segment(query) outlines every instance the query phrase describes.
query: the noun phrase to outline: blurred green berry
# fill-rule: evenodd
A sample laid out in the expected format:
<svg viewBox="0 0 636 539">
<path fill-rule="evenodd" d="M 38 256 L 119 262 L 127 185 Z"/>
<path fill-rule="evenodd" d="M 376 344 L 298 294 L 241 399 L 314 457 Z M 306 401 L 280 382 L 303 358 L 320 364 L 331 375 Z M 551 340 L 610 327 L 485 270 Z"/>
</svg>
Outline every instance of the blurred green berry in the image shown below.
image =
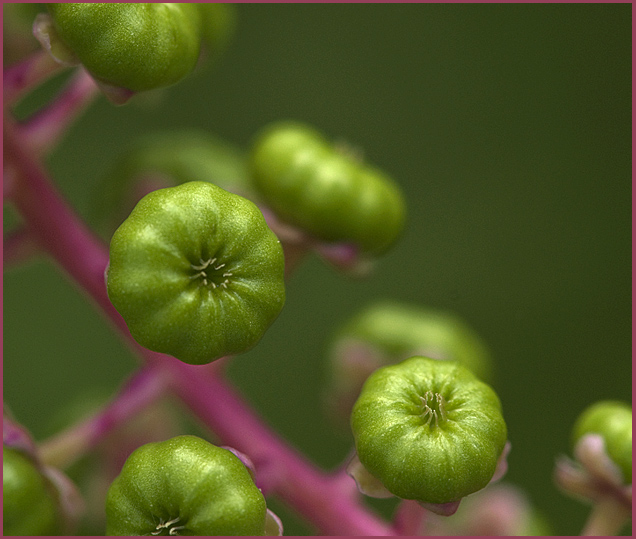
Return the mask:
<svg viewBox="0 0 636 539">
<path fill-rule="evenodd" d="M 574 445 L 586 434 L 598 434 L 602 436 L 609 457 L 620 469 L 627 485 L 632 483 L 632 407 L 622 401 L 607 401 L 600 401 L 586 408 L 578 418 L 574 426 L 572 436 Z"/>
<path fill-rule="evenodd" d="M 32 459 L 22 452 L 3 446 L 3 535 L 8 536 L 37 535 L 56 535 L 61 533 L 63 518 L 59 507 L 57 493 L 54 486 L 41 473 Z"/>
<path fill-rule="evenodd" d="M 251 171 L 255 187 L 268 205 L 283 219 L 328 242 L 353 242 L 364 252 L 377 255 L 387 250 L 403 231 L 406 210 L 401 191 L 395 182 L 383 172 L 360 162 L 350 155 L 339 151 L 319 133 L 310 127 L 299 123 L 282 122 L 269 125 L 257 138 L 251 150 Z"/>
</svg>

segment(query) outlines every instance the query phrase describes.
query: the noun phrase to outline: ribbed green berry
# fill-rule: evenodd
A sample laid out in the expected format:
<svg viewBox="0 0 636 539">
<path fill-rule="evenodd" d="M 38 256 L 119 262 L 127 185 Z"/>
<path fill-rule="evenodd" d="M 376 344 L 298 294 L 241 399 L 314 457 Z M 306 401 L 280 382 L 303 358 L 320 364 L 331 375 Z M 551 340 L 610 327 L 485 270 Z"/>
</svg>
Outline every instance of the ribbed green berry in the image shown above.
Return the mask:
<svg viewBox="0 0 636 539">
<path fill-rule="evenodd" d="M 199 57 L 201 42 L 201 13 L 194 3 L 53 3 L 46 5 L 52 17 L 56 36 L 64 47 L 74 54 L 95 79 L 108 85 L 134 91 L 141 91 L 173 85 L 193 70 Z"/>
<path fill-rule="evenodd" d="M 40 472 L 34 462 L 25 454 L 17 450 L 3 446 L 3 536 L 42 535 L 56 535 L 61 533 L 62 523 L 62 517 L 55 488 Z"/>
<path fill-rule="evenodd" d="M 127 459 L 119 475 L 110 486 L 106 499 L 107 535 L 133 536 L 142 535 L 264 535 L 267 509 L 264 497 L 253 481 L 245 465 L 229 450 L 217 447 L 198 437 L 183 435 L 161 442 L 149 443 L 138 448 Z"/>
<path fill-rule="evenodd" d="M 626 484 L 632 484 L 632 407 L 626 403 L 619 401 L 599 401 L 585 409 L 576 421 L 572 435 L 574 445 L 584 436 L 588 434 L 599 434 L 603 438 L 608 456 L 620 469 Z"/>
<path fill-rule="evenodd" d="M 485 487 L 492 479 L 507 439 L 507 431 L 499 399 L 491 387 L 477 379 L 469 370 L 453 361 L 442 361 L 416 356 L 399 363 L 376 370 L 366 381 L 351 414 L 351 424 L 359 460 L 371 474 L 381 481 L 390 492 L 398 497 L 433 504 L 443 504 L 456 501 Z"/>
<path fill-rule="evenodd" d="M 388 249 L 402 232 L 405 218 L 405 205 L 400 189 L 390 177 L 378 169 L 365 165 L 346 153 L 339 151 L 319 133 L 310 127 L 299 123 L 283 122 L 271 125 L 262 132 L 253 145 L 250 159 L 252 176 L 255 186 L 265 201 L 280 217 L 322 239 L 331 242 L 351 242 L 357 244 L 364 253 L 379 254 Z"/>
<path fill-rule="evenodd" d="M 142 198 L 130 215 L 113 235 L 110 246 L 110 262 L 107 274 L 107 289 L 110 300 L 126 322 L 133 337 L 142 345 L 154 351 L 170 354 L 187 363 L 196 364 L 208 363 L 223 356 L 245 352 L 256 344 L 281 311 L 285 298 L 284 273 L 284 256 L 279 240 L 268 227 L 259 209 L 251 201 L 206 182 L 190 182 L 178 186 L 154 191 Z"/>
<path fill-rule="evenodd" d="M 226 190 L 244 196 L 249 194 L 247 166 L 245 155 L 239 148 L 205 131 L 192 129 L 153 132 L 137 138 L 118 159 L 113 167 L 104 178 L 96 194 L 95 215 L 99 228 L 110 237 L 115 229 L 125 219 L 141 196 L 154 188 L 154 184 L 161 184 L 156 187 L 169 187 L 192 181 L 203 181 L 213 183 Z"/>
</svg>

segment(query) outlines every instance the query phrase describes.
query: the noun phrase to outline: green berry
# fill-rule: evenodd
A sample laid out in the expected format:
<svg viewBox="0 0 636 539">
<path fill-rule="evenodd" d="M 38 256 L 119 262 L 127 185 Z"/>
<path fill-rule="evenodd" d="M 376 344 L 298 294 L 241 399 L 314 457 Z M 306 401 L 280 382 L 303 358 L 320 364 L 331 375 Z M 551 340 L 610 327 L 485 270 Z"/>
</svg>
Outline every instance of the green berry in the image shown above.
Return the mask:
<svg viewBox="0 0 636 539">
<path fill-rule="evenodd" d="M 128 457 L 119 475 L 110 486 L 106 499 L 107 535 L 264 535 L 267 509 L 264 497 L 253 481 L 249 472 L 242 462 L 229 450 L 217 447 L 198 437 L 185 435 L 165 441 L 150 443 L 139 447 Z"/>
<path fill-rule="evenodd" d="M 350 155 L 339 151 L 315 130 L 303 124 L 285 122 L 274 124 L 265 129 L 253 145 L 251 156 L 251 170 L 254 183 L 267 204 L 283 219 L 328 242 L 354 242 L 364 253 L 379 254 L 387 250 L 402 232 L 405 216 L 405 204 L 399 188 L 391 178 L 380 170 L 361 163 Z"/>
<path fill-rule="evenodd" d="M 55 487 L 41 474 L 36 465 L 27 455 L 17 450 L 3 446 L 3 535 L 8 536 L 37 535 L 56 535 L 61 532 L 62 524 L 62 519 Z"/>
<path fill-rule="evenodd" d="M 79 60 L 95 79 L 110 86 L 124 88 L 131 91 L 142 91 L 171 85 L 177 82 L 193 70 L 198 59 L 201 43 L 201 13 L 194 3 L 53 3 L 47 5 L 53 21 L 55 35 L 51 37 L 52 52 L 55 48 L 65 48 Z"/>
<path fill-rule="evenodd" d="M 202 2 L 194 4 L 199 10 L 202 21 L 202 36 L 212 56 L 216 56 L 226 47 L 227 43 L 234 32 L 236 24 L 236 7 L 234 4 L 210 2 Z"/>
<path fill-rule="evenodd" d="M 453 361 L 442 361 L 416 356 L 395 365 L 387 366 L 377 370 L 367 379 L 352 411 L 351 424 L 359 459 L 368 471 L 383 483 L 390 492 L 399 497 L 430 504 L 443 504 L 456 501 L 485 487 L 492 479 L 507 440 L 507 431 L 499 399 L 490 387 L 476 378 L 469 370 Z"/>
<path fill-rule="evenodd" d="M 619 401 L 599 401 L 585 409 L 577 420 L 573 429 L 573 443 L 575 444 L 584 436 L 588 434 L 598 434 L 602 436 L 609 457 L 620 469 L 626 484 L 632 484 L 632 408 L 626 403 Z"/>
<path fill-rule="evenodd" d="M 125 320 L 133 337 L 142 345 L 154 351 L 170 354 L 187 363 L 196 364 L 208 363 L 223 356 L 245 352 L 256 344 L 281 311 L 285 300 L 284 271 L 284 256 L 279 240 L 268 227 L 259 209 L 250 201 L 206 182 L 191 182 L 155 191 L 142 198 L 130 215 L 113 235 L 110 246 L 110 262 L 107 274 L 107 290 L 112 303 Z"/>
</svg>

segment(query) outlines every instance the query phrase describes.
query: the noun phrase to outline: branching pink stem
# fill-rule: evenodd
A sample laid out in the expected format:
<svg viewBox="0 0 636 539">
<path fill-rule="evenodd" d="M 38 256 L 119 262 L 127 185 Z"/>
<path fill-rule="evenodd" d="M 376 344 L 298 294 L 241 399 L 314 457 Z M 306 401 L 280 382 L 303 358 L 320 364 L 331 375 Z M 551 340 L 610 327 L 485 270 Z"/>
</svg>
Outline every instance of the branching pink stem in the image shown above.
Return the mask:
<svg viewBox="0 0 636 539">
<path fill-rule="evenodd" d="M 170 365 L 176 393 L 186 405 L 229 445 L 247 454 L 255 464 L 258 483 L 261 472 L 273 483 L 262 486 L 270 493 L 278 497 L 302 514 L 324 534 L 335 535 L 393 535 L 393 531 L 359 505 L 354 481 L 344 483 L 339 475 L 329 476 L 314 467 L 269 429 L 264 424 L 228 385 L 218 377 L 209 377 L 204 384 L 195 384 L 200 377 L 195 370 L 177 361 Z"/>
<path fill-rule="evenodd" d="M 14 422 L 12 418 L 5 415 L 3 409 L 3 446 L 16 449 L 24 452 L 32 456 L 36 456 L 36 446 L 29 432 L 20 425 Z"/>
<path fill-rule="evenodd" d="M 54 60 L 49 53 L 42 49 L 37 51 L 18 64 L 8 68 L 3 71 L 3 102 L 5 106 L 12 105 L 34 88 L 59 71 L 65 68 L 64 66 Z"/>
<path fill-rule="evenodd" d="M 41 166 L 25 147 L 14 126 L 5 118 L 4 127 L 4 143 L 5 157 L 11 160 L 18 172 L 13 201 L 38 242 L 95 302 L 115 325 L 133 348 L 144 357 L 149 366 L 156 365 L 168 371 L 175 392 L 222 440 L 224 444 L 233 446 L 247 454 L 255 461 L 258 475 L 259 466 L 269 479 L 276 477 L 276 482 L 270 485 L 270 490 L 325 534 L 382 536 L 393 535 L 393 530 L 361 506 L 351 486 L 345 489 L 339 475 L 335 479 L 316 468 L 265 425 L 262 421 L 229 385 L 218 377 L 211 376 L 206 368 L 186 365 L 170 357 L 145 350 L 134 343 L 123 320 L 108 300 L 103 276 L 108 260 L 106 248 L 61 198 Z"/>
<path fill-rule="evenodd" d="M 144 367 L 128 380 L 109 404 L 90 417 L 47 440 L 40 445 L 40 456 L 48 465 L 61 468 L 67 467 L 80 457 L 95 447 L 118 427 L 122 425 L 163 396 L 168 385 L 165 372 L 157 368 Z"/>
<path fill-rule="evenodd" d="M 625 507 L 615 499 L 611 497 L 607 497 L 606 499 L 600 500 L 593 505 L 592 509 L 584 528 L 581 533 L 582 536 L 614 536 L 619 534 L 621 530 L 631 518 L 631 509 Z"/>
<path fill-rule="evenodd" d="M 115 310 L 106 296 L 104 284 L 104 270 L 108 261 L 108 255 L 101 241 L 84 223 L 67 203 L 58 196 L 56 191 L 37 159 L 28 152 L 17 133 L 15 124 L 5 117 L 4 121 L 3 138 L 4 159 L 14 165 L 18 174 L 12 193 L 12 201 L 23 218 L 26 227 L 44 251 L 48 252 L 63 268 L 99 305 L 111 318 L 115 320 Z M 125 328 L 125 324 L 122 320 L 116 324 Z"/>
<path fill-rule="evenodd" d="M 37 153 L 42 153 L 48 151 L 56 145 L 67 129 L 100 92 L 92 77 L 82 68 L 79 69 L 59 96 L 47 106 L 38 112 L 19 128 L 22 139 L 27 141 L 31 148 Z"/>
</svg>

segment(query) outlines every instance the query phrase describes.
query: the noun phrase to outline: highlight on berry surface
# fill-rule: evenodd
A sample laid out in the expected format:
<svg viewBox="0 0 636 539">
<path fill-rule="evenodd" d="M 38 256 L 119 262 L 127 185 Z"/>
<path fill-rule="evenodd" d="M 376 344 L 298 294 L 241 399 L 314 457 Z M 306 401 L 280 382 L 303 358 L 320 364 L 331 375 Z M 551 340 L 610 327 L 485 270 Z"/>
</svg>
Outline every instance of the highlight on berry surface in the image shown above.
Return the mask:
<svg viewBox="0 0 636 539">
<path fill-rule="evenodd" d="M 268 227 L 259 209 L 250 201 L 207 182 L 189 182 L 178 186 L 153 191 L 140 200 L 129 216 L 113 235 L 110 246 L 110 261 L 106 276 L 109 298 L 126 322 L 133 337 L 140 344 L 152 350 L 169 354 L 187 363 L 204 364 L 224 356 L 245 352 L 256 344 L 281 311 L 285 300 L 284 269 L 284 255 L 278 239 Z"/>
<path fill-rule="evenodd" d="M 255 187 L 264 200 L 281 218 L 326 242 L 352 242 L 367 254 L 378 255 L 387 250 L 399 237 L 404 225 L 406 209 L 402 193 L 393 179 L 378 169 L 361 162 L 349 152 L 341 151 L 312 127 L 296 122 L 277 122 L 266 127 L 254 141 L 250 155 L 250 168 Z"/>
<path fill-rule="evenodd" d="M 107 535 L 264 535 L 271 530 L 272 521 L 277 519 L 268 512 L 263 494 L 254 483 L 249 471 L 237 456 L 229 450 L 215 446 L 197 436 L 181 435 L 165 441 L 149 443 L 138 448 L 128 457 L 119 475 L 110 486 L 106 499 Z"/>
<path fill-rule="evenodd" d="M 398 497 L 438 506 L 440 512 L 452 512 L 462 498 L 485 487 L 492 480 L 498 478 L 507 444 L 507 429 L 502 413 L 500 400 L 491 387 L 478 379 L 467 369 L 454 361 L 440 361 L 416 355 L 396 365 L 390 365 L 376 370 L 366 381 L 351 413 L 351 425 L 358 457 L 365 469 L 382 483 L 390 493 Z"/>
<path fill-rule="evenodd" d="M 329 349 L 329 389 L 327 403 L 335 416 L 348 416 L 366 378 L 375 370 L 383 366 L 396 363 L 414 355 L 421 355 L 440 360 L 454 360 L 470 370 L 479 378 L 490 384 L 492 380 L 492 360 L 490 352 L 483 340 L 466 322 L 453 313 L 396 301 L 382 300 L 370 304 L 350 318 L 335 335 Z"/>
</svg>

